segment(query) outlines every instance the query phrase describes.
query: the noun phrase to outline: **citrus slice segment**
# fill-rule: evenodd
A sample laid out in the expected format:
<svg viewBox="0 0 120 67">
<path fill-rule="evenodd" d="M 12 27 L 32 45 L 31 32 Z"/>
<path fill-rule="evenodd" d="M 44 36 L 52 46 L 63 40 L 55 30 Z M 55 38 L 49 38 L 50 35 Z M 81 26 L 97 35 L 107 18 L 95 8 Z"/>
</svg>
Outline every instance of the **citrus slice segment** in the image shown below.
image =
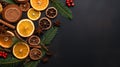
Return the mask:
<svg viewBox="0 0 120 67">
<path fill-rule="evenodd" d="M 34 24 L 31 20 L 27 19 L 23 19 L 20 21 L 19 22 L 17 25 L 17 31 L 19 35 L 23 37 L 27 37 L 31 36 L 34 32 L 35 28 Z"/>
<path fill-rule="evenodd" d="M 38 36 L 34 35 L 30 36 L 28 39 L 28 43 L 31 45 L 39 45 L 40 41 L 40 38 Z"/>
<path fill-rule="evenodd" d="M 23 42 L 20 42 L 16 43 L 13 47 L 13 54 L 16 58 L 21 59 L 22 59 L 26 58 L 29 54 L 30 49 L 28 45 L 29 44 L 27 44 Z"/>
<path fill-rule="evenodd" d="M 27 13 L 28 18 L 32 20 L 36 20 L 40 18 L 41 14 L 41 12 L 39 11 L 34 10 L 36 9 L 30 8 Z"/>
<path fill-rule="evenodd" d="M 21 10 L 25 12 L 29 10 L 30 8 L 30 3 L 28 2 L 26 3 L 24 3 L 20 4 L 20 6 Z"/>
<path fill-rule="evenodd" d="M 46 17 L 44 17 L 39 20 L 39 25 L 42 29 L 43 30 L 47 30 L 51 28 L 52 24 L 51 20 Z"/>
<path fill-rule="evenodd" d="M 1 3 L 0 4 L 0 14 L 3 10 L 3 7 Z"/>
<path fill-rule="evenodd" d="M 0 46 L 4 48 L 10 48 L 12 46 L 13 42 L 11 35 L 7 34 L 3 35 L 0 35 Z"/>
<path fill-rule="evenodd" d="M 42 56 L 42 51 L 36 48 L 35 48 L 31 49 L 31 50 L 29 55 L 32 60 L 39 60 Z"/>
<path fill-rule="evenodd" d="M 56 17 L 58 13 L 56 8 L 54 7 L 48 7 L 50 8 L 46 9 L 46 16 L 49 18 L 55 18 Z"/>
<path fill-rule="evenodd" d="M 49 0 L 30 0 L 31 5 L 35 10 L 40 11 L 45 10 L 49 4 Z"/>
</svg>

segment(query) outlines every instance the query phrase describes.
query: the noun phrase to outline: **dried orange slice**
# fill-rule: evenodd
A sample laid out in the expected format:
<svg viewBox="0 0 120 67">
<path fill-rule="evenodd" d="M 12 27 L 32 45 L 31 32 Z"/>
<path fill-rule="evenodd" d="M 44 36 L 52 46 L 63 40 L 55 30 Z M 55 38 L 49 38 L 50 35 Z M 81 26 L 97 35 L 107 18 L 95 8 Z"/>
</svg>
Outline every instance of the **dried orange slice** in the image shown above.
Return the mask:
<svg viewBox="0 0 120 67">
<path fill-rule="evenodd" d="M 23 37 L 27 37 L 31 36 L 34 32 L 35 28 L 34 24 L 31 20 L 27 19 L 23 19 L 20 21 L 19 22 L 17 25 L 17 31 L 19 35 Z"/>
<path fill-rule="evenodd" d="M 40 38 L 38 36 L 34 35 L 30 36 L 28 39 L 28 43 L 31 45 L 39 45 L 40 41 Z"/>
<path fill-rule="evenodd" d="M 13 47 L 13 54 L 16 58 L 21 59 L 22 59 L 26 58 L 29 54 L 30 49 L 28 45 L 29 44 L 27 44 L 23 42 L 20 42 L 16 43 Z"/>
<path fill-rule="evenodd" d="M 36 9 L 30 8 L 27 13 L 28 18 L 32 20 L 38 20 L 40 18 L 41 14 L 41 12 L 39 11 L 34 10 Z"/>
<path fill-rule="evenodd" d="M 52 24 L 51 20 L 46 17 L 44 17 L 39 20 L 39 25 L 42 29 L 43 30 L 47 30 L 51 28 Z"/>
<path fill-rule="evenodd" d="M 58 13 L 56 8 L 54 7 L 48 7 L 50 8 L 46 9 L 46 16 L 49 18 L 55 18 L 56 17 Z"/>
<path fill-rule="evenodd" d="M 39 60 L 42 56 L 42 51 L 36 48 L 35 48 L 31 49 L 31 50 L 29 55 L 32 60 Z"/>
<path fill-rule="evenodd" d="M 11 35 L 7 35 L 9 34 L 5 35 L 7 34 L 3 35 L 0 35 L 0 46 L 4 48 L 10 48 L 12 46 L 13 42 Z"/>
<path fill-rule="evenodd" d="M 30 3 L 28 2 L 26 3 L 24 3 L 20 4 L 20 6 L 21 10 L 25 12 L 29 10 L 30 8 Z"/>
<path fill-rule="evenodd" d="M 35 10 L 40 11 L 45 10 L 49 4 L 49 0 L 30 0 L 31 5 Z"/>
<path fill-rule="evenodd" d="M 0 14 L 3 10 L 3 8 L 1 2 L 0 5 Z"/>
</svg>

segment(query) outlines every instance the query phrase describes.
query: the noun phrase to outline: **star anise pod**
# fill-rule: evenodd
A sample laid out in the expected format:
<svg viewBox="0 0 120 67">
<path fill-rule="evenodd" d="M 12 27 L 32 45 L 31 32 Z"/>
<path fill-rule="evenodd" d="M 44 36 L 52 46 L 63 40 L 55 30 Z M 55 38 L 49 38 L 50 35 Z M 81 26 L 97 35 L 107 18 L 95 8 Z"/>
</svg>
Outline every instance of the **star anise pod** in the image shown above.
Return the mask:
<svg viewBox="0 0 120 67">
<path fill-rule="evenodd" d="M 44 64 L 48 62 L 49 58 L 50 57 L 45 56 L 41 58 L 42 63 L 44 63 Z"/>
<path fill-rule="evenodd" d="M 5 33 L 5 31 L 8 29 L 4 26 L 6 25 L 0 25 L 0 34 Z"/>
<path fill-rule="evenodd" d="M 39 34 L 37 35 L 43 34 L 42 28 L 38 27 L 35 29 L 35 34 Z"/>
<path fill-rule="evenodd" d="M 58 20 L 55 22 L 54 21 L 54 26 L 60 27 L 61 22 Z"/>
</svg>

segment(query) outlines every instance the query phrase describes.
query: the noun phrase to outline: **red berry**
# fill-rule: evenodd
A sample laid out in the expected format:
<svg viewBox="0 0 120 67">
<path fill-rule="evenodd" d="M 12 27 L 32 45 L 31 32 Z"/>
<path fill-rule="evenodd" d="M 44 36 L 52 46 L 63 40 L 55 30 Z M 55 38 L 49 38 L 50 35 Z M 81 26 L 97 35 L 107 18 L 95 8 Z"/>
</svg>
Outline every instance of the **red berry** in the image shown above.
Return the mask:
<svg viewBox="0 0 120 67">
<path fill-rule="evenodd" d="M 71 0 L 66 0 L 66 2 L 69 2 Z"/>
<path fill-rule="evenodd" d="M 67 4 L 68 7 L 72 6 L 70 5 L 72 4 Z"/>
<path fill-rule="evenodd" d="M 7 55 L 7 53 L 4 54 Z"/>
<path fill-rule="evenodd" d="M 2 52 L 3 55 L 5 52 Z"/>
<path fill-rule="evenodd" d="M 1 50 L 0 53 L 2 53 Z"/>
<path fill-rule="evenodd" d="M 6 58 L 8 56 L 3 56 L 3 58 Z"/>
<path fill-rule="evenodd" d="M 73 3 L 70 5 L 75 6 L 75 4 Z"/>
<path fill-rule="evenodd" d="M 71 2 L 66 2 L 66 4 L 69 4 Z"/>
<path fill-rule="evenodd" d="M 2 56 L 1 52 L 0 55 L 1 56 Z"/>
<path fill-rule="evenodd" d="M 72 0 L 68 1 L 71 3 L 74 1 Z"/>
</svg>

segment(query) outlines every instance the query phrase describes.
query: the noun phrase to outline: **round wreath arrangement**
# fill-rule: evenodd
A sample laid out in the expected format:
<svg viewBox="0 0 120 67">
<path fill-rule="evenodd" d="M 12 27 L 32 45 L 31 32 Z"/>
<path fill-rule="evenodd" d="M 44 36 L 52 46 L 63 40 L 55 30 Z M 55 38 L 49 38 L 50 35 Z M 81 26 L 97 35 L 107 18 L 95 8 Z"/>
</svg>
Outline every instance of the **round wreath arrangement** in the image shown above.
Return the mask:
<svg viewBox="0 0 120 67">
<path fill-rule="evenodd" d="M 57 33 L 58 30 L 61 22 L 58 20 L 56 20 L 56 18 L 59 12 L 62 16 L 63 16 L 69 19 L 72 19 L 72 14 L 69 8 L 68 7 L 74 6 L 74 4 L 73 0 L 66 0 L 66 7 L 61 1 L 57 0 L 0 0 L 0 67 L 12 67 L 20 65 L 24 67 L 36 67 L 37 65 L 40 61 L 45 63 L 46 62 L 47 62 L 52 53 L 49 49 L 49 45 Z M 43 17 L 42 15 L 43 13 Z"/>
</svg>

